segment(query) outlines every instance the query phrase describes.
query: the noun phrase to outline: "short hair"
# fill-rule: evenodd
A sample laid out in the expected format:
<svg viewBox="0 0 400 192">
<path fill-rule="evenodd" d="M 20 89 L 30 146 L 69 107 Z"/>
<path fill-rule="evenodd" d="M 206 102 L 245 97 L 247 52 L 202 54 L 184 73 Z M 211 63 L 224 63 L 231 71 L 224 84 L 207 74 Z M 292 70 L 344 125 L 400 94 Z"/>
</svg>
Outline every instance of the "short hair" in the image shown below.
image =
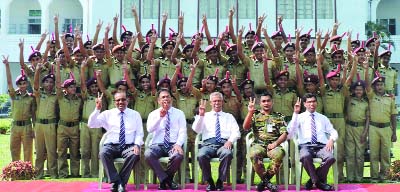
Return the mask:
<svg viewBox="0 0 400 192">
<path fill-rule="evenodd" d="M 266 91 L 262 93 L 261 96 L 261 97 L 264 96 L 269 96 L 272 100 L 273 98 L 272 93 Z"/>
<path fill-rule="evenodd" d="M 222 100 L 223 98 L 223 94 L 219 92 L 214 92 L 210 94 L 210 100 L 211 102 L 211 98 L 217 96 L 221 98 Z"/>
<path fill-rule="evenodd" d="M 305 102 L 306 102 L 307 99 L 311 98 L 315 98 L 316 102 L 317 101 L 317 97 L 316 94 L 311 93 L 307 93 L 302 97 L 302 101 Z"/>
<path fill-rule="evenodd" d="M 158 99 L 161 92 L 168 92 L 171 97 L 172 95 L 172 94 L 170 90 L 165 88 L 161 88 L 157 93 L 156 95 Z"/>
</svg>

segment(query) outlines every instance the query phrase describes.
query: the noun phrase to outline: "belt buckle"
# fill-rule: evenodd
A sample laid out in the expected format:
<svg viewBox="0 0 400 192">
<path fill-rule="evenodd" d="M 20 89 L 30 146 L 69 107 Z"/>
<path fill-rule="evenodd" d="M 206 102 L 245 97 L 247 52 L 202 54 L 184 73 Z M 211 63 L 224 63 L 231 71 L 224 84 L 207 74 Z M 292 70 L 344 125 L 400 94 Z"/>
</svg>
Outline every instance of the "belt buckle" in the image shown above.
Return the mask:
<svg viewBox="0 0 400 192">
<path fill-rule="evenodd" d="M 48 124 L 49 123 L 48 119 L 42 119 L 41 122 L 42 120 L 42 124 Z"/>
<path fill-rule="evenodd" d="M 68 127 L 72 127 L 73 126 L 73 122 L 66 122 L 66 126 Z"/>
</svg>

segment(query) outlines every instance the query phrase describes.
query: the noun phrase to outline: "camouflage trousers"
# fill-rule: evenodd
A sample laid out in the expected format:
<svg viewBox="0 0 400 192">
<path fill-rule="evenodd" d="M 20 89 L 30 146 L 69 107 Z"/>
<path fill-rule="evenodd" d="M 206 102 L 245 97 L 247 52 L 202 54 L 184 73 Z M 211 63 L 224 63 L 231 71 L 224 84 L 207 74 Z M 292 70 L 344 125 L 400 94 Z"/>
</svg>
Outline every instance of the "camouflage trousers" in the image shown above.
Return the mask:
<svg viewBox="0 0 400 192">
<path fill-rule="evenodd" d="M 250 152 L 249 152 L 251 160 L 252 160 L 253 167 L 258 176 L 263 180 L 266 179 L 271 179 L 279 170 L 283 160 L 285 153 L 285 152 L 282 147 L 279 146 L 271 150 L 267 150 L 267 145 L 257 144 L 253 144 L 250 148 Z M 271 163 L 268 165 L 266 170 L 265 167 L 263 163 L 263 158 L 267 158 L 267 157 L 271 159 Z"/>
</svg>

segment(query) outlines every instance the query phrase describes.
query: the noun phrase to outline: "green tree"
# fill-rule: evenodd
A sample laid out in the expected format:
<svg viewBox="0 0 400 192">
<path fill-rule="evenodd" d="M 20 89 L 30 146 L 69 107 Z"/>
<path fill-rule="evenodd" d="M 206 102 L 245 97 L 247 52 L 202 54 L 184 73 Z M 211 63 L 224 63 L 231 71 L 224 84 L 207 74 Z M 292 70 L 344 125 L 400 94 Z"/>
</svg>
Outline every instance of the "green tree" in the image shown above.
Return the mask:
<svg viewBox="0 0 400 192">
<path fill-rule="evenodd" d="M 375 22 L 368 21 L 365 25 L 366 34 L 368 38 L 372 37 L 374 32 L 379 36 L 381 37 L 381 47 L 385 48 L 385 50 L 390 43 L 393 48 L 394 48 L 394 43 L 390 36 L 391 35 L 387 28 L 383 25 L 378 23 L 373 23 Z"/>
</svg>

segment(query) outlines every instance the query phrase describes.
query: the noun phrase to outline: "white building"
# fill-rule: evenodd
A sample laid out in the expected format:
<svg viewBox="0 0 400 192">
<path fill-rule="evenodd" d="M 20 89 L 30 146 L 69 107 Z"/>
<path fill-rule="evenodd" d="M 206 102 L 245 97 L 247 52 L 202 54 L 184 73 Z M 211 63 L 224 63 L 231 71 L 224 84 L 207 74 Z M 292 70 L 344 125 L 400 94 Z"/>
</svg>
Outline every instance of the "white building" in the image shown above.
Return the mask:
<svg viewBox="0 0 400 192">
<path fill-rule="evenodd" d="M 278 15 L 283 15 L 284 19 L 283 23 L 285 31 L 293 36 L 295 28 L 304 26 L 304 32 L 313 27 L 313 33 L 318 29 L 332 29 L 332 24 L 336 21 L 340 22 L 339 35 L 352 28 L 354 40 L 356 32 L 360 32 L 360 38 L 365 40 L 365 22 L 370 21 L 384 22 L 392 34 L 391 38 L 395 41 L 395 47 L 400 48 L 400 13 L 395 9 L 400 7 L 400 0 L 0 0 L 0 55 L 10 55 L 10 61 L 15 63 L 12 67 L 14 79 L 18 72 L 18 64 L 19 52 L 18 43 L 20 38 L 25 39 L 25 61 L 31 51 L 30 46 L 36 46 L 41 34 L 47 30 L 51 34 L 54 30 L 53 17 L 57 12 L 59 16 L 59 31 L 67 31 L 70 25 L 81 25 L 85 37 L 87 33 L 92 37 L 95 31 L 95 27 L 99 20 L 104 20 L 103 29 L 108 23 L 112 23 L 112 19 L 116 14 L 120 14 L 120 23 L 124 24 L 128 30 L 135 31 L 131 10 L 132 5 L 136 6 L 139 11 L 143 34 L 147 32 L 152 24 L 160 31 L 161 14 L 165 11 L 169 13 L 167 26 L 177 30 L 179 11 L 184 12 L 185 19 L 184 28 L 185 37 L 189 37 L 201 28 L 201 16 L 206 13 L 211 34 L 215 36 L 225 30 L 228 21 L 227 19 L 228 11 L 232 6 L 237 7 L 234 22 L 237 30 L 242 25 L 248 28 L 250 22 L 255 29 L 256 18 L 264 13 L 268 15 L 265 23 L 271 32 L 277 28 L 276 19 Z M 7 93 L 5 75 L 0 75 L 0 93 Z M 400 63 L 400 51 L 396 49 L 392 58 L 392 63 Z M 103 38 L 103 31 L 100 31 L 100 38 Z M 2 64 L 0 70 L 5 71 Z M 46 48 L 42 45 L 42 51 Z"/>
</svg>

